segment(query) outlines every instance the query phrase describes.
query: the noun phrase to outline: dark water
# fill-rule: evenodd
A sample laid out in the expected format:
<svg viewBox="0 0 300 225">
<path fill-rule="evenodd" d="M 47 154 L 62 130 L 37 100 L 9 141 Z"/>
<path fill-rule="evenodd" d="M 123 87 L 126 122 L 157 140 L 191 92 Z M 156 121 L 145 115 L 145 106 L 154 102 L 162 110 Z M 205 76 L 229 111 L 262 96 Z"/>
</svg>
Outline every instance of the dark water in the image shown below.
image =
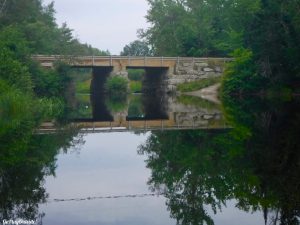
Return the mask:
<svg viewBox="0 0 300 225">
<path fill-rule="evenodd" d="M 0 178 L 0 219 L 33 219 L 42 224 L 105 224 L 109 225 L 138 224 L 215 224 L 223 225 L 255 224 L 299 224 L 300 206 L 300 109 L 298 100 L 265 100 L 257 98 L 235 99 L 225 99 L 221 105 L 195 97 L 140 96 L 136 95 L 120 100 L 103 99 L 101 103 L 94 103 L 90 96 L 79 96 L 77 107 L 73 114 L 73 120 L 77 125 L 85 122 L 86 127 L 93 123 L 94 128 L 81 130 L 72 128 L 61 131 L 26 136 L 26 143 L 9 136 L 2 143 Z M 95 116 L 94 104 L 100 104 L 105 107 L 103 115 L 109 115 L 110 121 L 104 121 L 101 113 Z M 123 129 L 117 130 L 119 124 Z M 105 124 L 112 126 L 106 129 Z"/>
</svg>

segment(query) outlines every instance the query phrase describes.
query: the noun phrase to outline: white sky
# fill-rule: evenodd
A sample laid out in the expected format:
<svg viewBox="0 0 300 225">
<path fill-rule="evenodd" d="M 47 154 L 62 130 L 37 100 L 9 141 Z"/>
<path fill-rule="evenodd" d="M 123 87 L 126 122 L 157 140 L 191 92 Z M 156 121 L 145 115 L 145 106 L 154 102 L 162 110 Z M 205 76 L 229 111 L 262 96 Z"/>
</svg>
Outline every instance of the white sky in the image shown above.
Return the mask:
<svg viewBox="0 0 300 225">
<path fill-rule="evenodd" d="M 87 43 L 102 50 L 109 50 L 114 55 L 119 55 L 125 45 L 137 39 L 137 29 L 147 27 L 145 16 L 147 14 L 148 6 L 146 0 L 55 0 L 56 19 L 59 26 L 64 22 L 66 22 L 69 28 L 73 29 L 74 36 L 78 38 L 83 43 Z M 44 4 L 49 4 L 52 0 L 43 0 Z"/>
</svg>

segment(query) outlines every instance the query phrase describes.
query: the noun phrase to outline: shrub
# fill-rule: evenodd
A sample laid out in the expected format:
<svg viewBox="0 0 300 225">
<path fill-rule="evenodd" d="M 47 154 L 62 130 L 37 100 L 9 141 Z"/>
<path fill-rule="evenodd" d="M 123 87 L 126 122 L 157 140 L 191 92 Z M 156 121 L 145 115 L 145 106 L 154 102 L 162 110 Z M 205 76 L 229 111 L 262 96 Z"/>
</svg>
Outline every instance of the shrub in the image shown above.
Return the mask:
<svg viewBox="0 0 300 225">
<path fill-rule="evenodd" d="M 226 68 L 222 82 L 222 95 L 240 94 L 255 93 L 260 91 L 265 81 L 264 81 L 263 77 L 258 75 L 256 66 L 255 62 L 253 58 L 253 54 L 251 50 L 245 49 L 236 49 L 232 55 L 235 59 L 235 60 L 229 63 Z"/>
<path fill-rule="evenodd" d="M 130 81 L 130 91 L 133 93 L 137 93 L 142 91 L 142 85 L 141 81 Z"/>
<path fill-rule="evenodd" d="M 128 85 L 128 81 L 127 79 L 120 76 L 115 76 L 108 78 L 108 79 L 105 85 L 105 89 L 108 94 L 113 95 L 120 95 L 125 94 L 127 93 Z"/>
</svg>

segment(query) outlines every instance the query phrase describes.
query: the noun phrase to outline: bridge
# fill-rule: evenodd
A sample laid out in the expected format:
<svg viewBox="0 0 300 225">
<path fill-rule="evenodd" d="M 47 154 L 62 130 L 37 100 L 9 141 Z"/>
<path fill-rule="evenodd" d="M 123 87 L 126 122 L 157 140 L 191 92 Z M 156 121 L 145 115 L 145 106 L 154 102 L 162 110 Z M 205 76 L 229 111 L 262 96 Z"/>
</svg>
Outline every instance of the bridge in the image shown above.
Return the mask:
<svg viewBox="0 0 300 225">
<path fill-rule="evenodd" d="M 117 75 L 125 77 L 128 77 L 127 69 L 145 69 L 145 78 L 149 77 L 150 74 L 156 74 L 156 84 L 165 90 L 170 91 L 176 89 L 177 84 L 199 80 L 205 78 L 221 76 L 224 70 L 225 63 L 232 60 L 231 58 L 204 58 L 182 57 L 149 57 L 127 56 L 80 56 L 40 55 L 35 55 L 31 57 L 39 62 L 40 62 L 43 67 L 52 68 L 55 61 L 63 61 L 72 66 L 73 67 L 82 67 L 93 68 L 93 78 L 99 75 L 105 77 Z"/>
</svg>

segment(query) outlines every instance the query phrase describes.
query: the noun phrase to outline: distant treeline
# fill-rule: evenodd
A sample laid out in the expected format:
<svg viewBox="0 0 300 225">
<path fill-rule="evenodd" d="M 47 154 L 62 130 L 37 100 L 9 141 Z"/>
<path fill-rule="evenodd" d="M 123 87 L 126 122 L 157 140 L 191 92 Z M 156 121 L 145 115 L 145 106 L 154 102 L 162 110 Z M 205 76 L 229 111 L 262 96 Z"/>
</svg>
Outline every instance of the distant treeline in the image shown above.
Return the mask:
<svg viewBox="0 0 300 225">
<path fill-rule="evenodd" d="M 147 0 L 150 8 L 146 17 L 151 26 L 147 29 L 139 31 L 140 35 L 151 47 L 154 55 L 175 56 L 203 56 L 207 57 L 226 56 L 234 56 L 237 60 L 228 67 L 223 84 L 224 94 L 264 93 L 271 89 L 278 91 L 288 90 L 295 91 L 299 87 L 300 67 L 300 1 L 296 0 L 174 0 Z"/>
</svg>

